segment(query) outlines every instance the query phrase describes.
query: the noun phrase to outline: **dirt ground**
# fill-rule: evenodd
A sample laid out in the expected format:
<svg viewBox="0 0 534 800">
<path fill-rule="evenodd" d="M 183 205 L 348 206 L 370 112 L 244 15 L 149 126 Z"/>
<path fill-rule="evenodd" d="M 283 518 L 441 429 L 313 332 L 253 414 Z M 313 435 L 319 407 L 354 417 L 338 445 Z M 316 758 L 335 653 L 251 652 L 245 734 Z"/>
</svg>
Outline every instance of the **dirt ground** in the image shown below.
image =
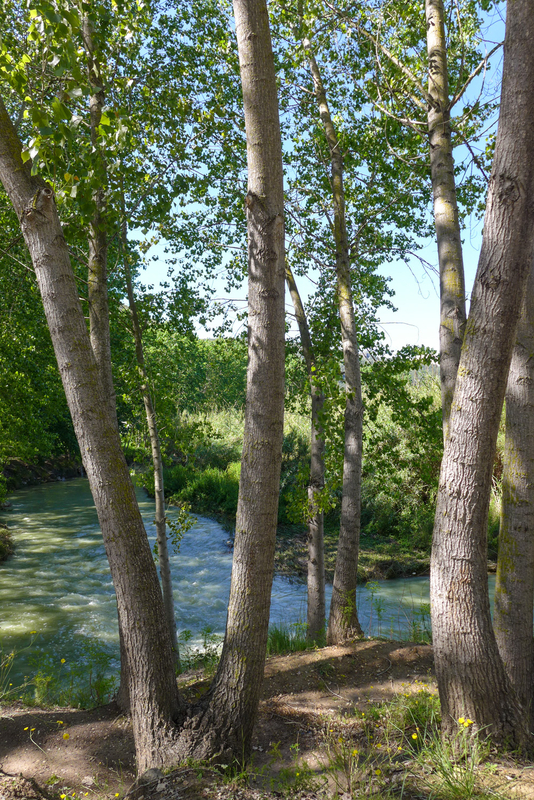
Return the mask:
<svg viewBox="0 0 534 800">
<path fill-rule="evenodd" d="M 188 768 L 181 770 L 172 787 L 168 779 L 166 787 L 156 779 L 151 792 L 137 790 L 135 797 L 180 798 L 228 798 L 247 800 L 262 797 L 281 797 L 275 790 L 277 778 L 303 758 L 312 770 L 321 768 L 317 753 L 325 731 L 363 714 L 374 702 L 391 700 L 395 694 L 417 692 L 425 688 L 435 692 L 432 647 L 425 645 L 373 640 L 364 640 L 341 646 L 271 657 L 266 664 L 264 689 L 254 739 L 252 773 L 257 775 L 257 788 L 222 785 L 219 776 L 211 771 Z M 129 720 L 121 715 L 114 703 L 89 711 L 62 708 L 44 709 L 17 706 L 3 707 L 0 722 L 0 800 L 54 800 L 62 795 L 93 800 L 125 796 L 135 777 L 134 748 Z M 507 797 L 534 797 L 534 780 L 510 764 L 503 779 L 513 782 L 514 788 Z M 206 685 L 201 676 L 193 673 L 180 678 L 186 696 L 195 697 Z M 313 791 L 294 792 L 293 797 L 315 798 Z M 516 793 L 517 785 L 525 790 Z"/>
</svg>

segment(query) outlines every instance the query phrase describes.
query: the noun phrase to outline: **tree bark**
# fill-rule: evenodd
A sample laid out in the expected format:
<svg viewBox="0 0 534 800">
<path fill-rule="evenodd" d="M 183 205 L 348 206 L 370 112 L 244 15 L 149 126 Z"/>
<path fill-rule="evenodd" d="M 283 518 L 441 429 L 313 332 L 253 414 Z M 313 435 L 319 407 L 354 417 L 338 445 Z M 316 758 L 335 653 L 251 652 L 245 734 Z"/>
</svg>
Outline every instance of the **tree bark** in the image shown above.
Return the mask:
<svg viewBox="0 0 534 800">
<path fill-rule="evenodd" d="M 308 535 L 307 539 L 308 549 L 307 572 L 307 638 L 311 641 L 322 641 L 325 633 L 325 578 L 324 555 L 324 513 L 318 501 L 318 496 L 324 488 L 325 478 L 325 467 L 324 458 L 325 444 L 320 422 L 320 417 L 324 404 L 324 396 L 318 387 L 316 381 L 316 367 L 309 327 L 304 307 L 290 266 L 286 262 L 286 280 L 292 300 L 299 331 L 310 384 L 311 406 L 311 438 L 310 477 L 308 489 Z"/>
<path fill-rule="evenodd" d="M 440 369 L 444 439 L 446 439 L 451 407 L 466 321 L 465 286 L 461 235 L 457 203 L 451 137 L 447 58 L 443 0 L 426 0 L 427 45 L 429 78 L 428 91 L 433 102 L 428 108 L 428 125 L 434 218 L 438 250 L 440 278 Z"/>
<path fill-rule="evenodd" d="M 524 301 L 509 373 L 505 402 L 506 408 L 506 425 L 503 482 L 497 573 L 495 592 L 494 627 L 498 646 L 505 668 L 522 706 L 529 710 L 531 731 L 534 727 L 532 702 L 534 655 L 533 622 L 534 592 L 534 367 L 532 355 L 534 351 L 534 270 L 531 270 Z"/>
<path fill-rule="evenodd" d="M 243 95 L 247 144 L 248 190 L 245 200 L 248 230 L 249 295 L 247 395 L 244 438 L 231 585 L 226 631 L 220 663 L 208 696 L 209 708 L 186 723 L 180 739 L 183 756 L 202 758 L 218 755 L 219 760 L 234 759 L 241 762 L 248 759 L 262 684 L 268 631 L 278 505 L 283 429 L 284 381 L 284 339 L 285 327 L 284 288 L 285 272 L 282 157 L 276 82 L 266 0 L 233 0 Z"/>
<path fill-rule="evenodd" d="M 142 334 L 133 287 L 128 251 L 127 230 L 124 201 L 122 205 L 122 237 L 123 263 L 125 274 L 127 293 L 131 316 L 137 364 L 140 381 L 140 389 L 143 399 L 149 433 L 154 474 L 155 506 L 155 520 L 157 547 L 165 616 L 168 626 L 177 670 L 180 666 L 179 649 L 177 637 L 172 581 L 169 557 L 165 507 L 163 463 L 156 415 L 149 386 L 149 379 L 145 364 Z"/>
<path fill-rule="evenodd" d="M 309 39 L 303 43 L 308 55 L 316 99 L 330 153 L 331 167 L 331 181 L 334 210 L 334 235 L 336 254 L 337 293 L 340 318 L 346 393 L 342 500 L 339 537 L 327 634 L 327 644 L 336 644 L 363 634 L 357 615 L 356 598 L 357 569 L 359 549 L 361 502 L 361 481 L 363 434 L 362 422 L 363 410 L 360 367 L 350 274 L 349 248 L 345 216 L 345 199 L 343 183 L 343 159 L 334 124 L 331 117 L 321 76 Z"/>
<path fill-rule="evenodd" d="M 165 751 L 173 742 L 173 721 L 180 713 L 180 700 L 176 685 L 170 638 L 164 620 L 162 597 L 155 568 L 127 466 L 122 453 L 117 428 L 110 413 L 89 339 L 67 248 L 55 206 L 53 191 L 40 179 L 31 176 L 29 166 L 22 163 L 21 145 L 3 104 L 0 99 L 0 178 L 20 220 L 21 228 L 32 259 L 64 388 L 99 519 L 117 598 L 118 612 L 127 656 L 133 727 L 139 771 L 162 764 Z"/>
<path fill-rule="evenodd" d="M 459 716 L 472 718 L 475 728 L 510 746 L 524 746 L 528 741 L 526 713 L 521 707 L 503 665 L 492 628 L 487 583 L 487 523 L 493 459 L 507 378 L 521 305 L 534 254 L 534 229 L 532 222 L 534 187 L 534 129 L 532 125 L 534 78 L 534 19 L 530 2 L 511 0 L 508 5 L 499 127 L 486 209 L 483 242 L 461 357 L 440 478 L 431 565 L 431 595 L 434 650 L 444 733 L 454 736 Z"/>
</svg>

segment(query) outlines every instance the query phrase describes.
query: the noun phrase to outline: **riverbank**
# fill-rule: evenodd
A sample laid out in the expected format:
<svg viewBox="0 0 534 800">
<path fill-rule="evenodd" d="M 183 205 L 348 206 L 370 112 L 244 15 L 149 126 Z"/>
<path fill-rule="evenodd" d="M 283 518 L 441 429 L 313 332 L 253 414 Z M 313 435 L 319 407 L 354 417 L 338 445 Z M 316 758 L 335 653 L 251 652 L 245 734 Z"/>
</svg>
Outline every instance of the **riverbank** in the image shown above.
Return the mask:
<svg viewBox="0 0 534 800">
<path fill-rule="evenodd" d="M 223 775 L 206 765 L 186 766 L 144 788 L 143 797 L 161 800 L 290 800 L 325 800 L 336 796 L 350 800 L 365 796 L 380 800 L 402 795 L 405 800 L 424 800 L 456 797 L 533 798 L 534 782 L 531 765 L 505 757 L 471 740 L 460 725 L 459 734 L 466 741 L 466 757 L 456 764 L 439 762 L 439 707 L 434 676 L 432 647 L 426 645 L 368 639 L 344 645 L 272 657 L 266 661 L 264 685 L 252 746 L 253 758 L 247 769 L 238 768 Z M 90 800 L 105 800 L 124 797 L 136 776 L 131 723 L 113 703 L 87 712 L 78 709 L 24 707 L 18 704 L 3 708 L 0 726 L 1 800 L 69 800 L 86 797 Z M 209 678 L 199 670 L 179 677 L 184 700 L 193 702 L 209 687 Z M 440 792 L 445 780 L 454 783 L 455 794 Z"/>
<path fill-rule="evenodd" d="M 428 575 L 430 568 L 430 552 L 413 547 L 409 549 L 391 537 L 375 536 L 361 536 L 358 566 L 358 582 L 363 583 L 368 581 L 411 577 Z M 275 572 L 290 577 L 296 576 L 304 580 L 307 575 L 307 532 L 304 526 L 290 526 L 278 525 L 275 558 Z M 327 583 L 333 582 L 339 532 L 337 528 L 325 529 L 325 575 Z"/>
<path fill-rule="evenodd" d="M 70 455 L 67 454 L 47 459 L 37 464 L 31 464 L 18 458 L 9 459 L 3 464 L 2 473 L 8 493 L 29 486 L 35 486 L 45 483 L 77 477 L 81 476 L 81 460 Z"/>
</svg>

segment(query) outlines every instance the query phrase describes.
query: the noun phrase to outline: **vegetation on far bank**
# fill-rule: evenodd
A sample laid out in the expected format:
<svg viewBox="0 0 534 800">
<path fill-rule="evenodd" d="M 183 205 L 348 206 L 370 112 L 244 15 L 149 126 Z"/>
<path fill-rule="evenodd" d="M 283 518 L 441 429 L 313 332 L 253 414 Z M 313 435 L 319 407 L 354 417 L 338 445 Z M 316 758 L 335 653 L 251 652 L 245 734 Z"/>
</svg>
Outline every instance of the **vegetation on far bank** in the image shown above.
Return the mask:
<svg viewBox="0 0 534 800">
<path fill-rule="evenodd" d="M 4 525 L 0 524 L 0 562 L 3 561 L 10 555 L 14 552 L 13 545 L 12 537 L 8 528 Z"/>
</svg>

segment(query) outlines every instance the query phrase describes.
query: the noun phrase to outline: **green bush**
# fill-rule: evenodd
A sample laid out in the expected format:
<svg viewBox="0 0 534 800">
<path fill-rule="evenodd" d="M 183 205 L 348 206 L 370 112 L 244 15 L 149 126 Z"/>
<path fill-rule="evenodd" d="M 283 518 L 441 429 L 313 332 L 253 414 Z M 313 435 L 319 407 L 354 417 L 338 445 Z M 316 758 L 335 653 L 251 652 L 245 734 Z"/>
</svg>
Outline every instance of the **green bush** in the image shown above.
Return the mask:
<svg viewBox="0 0 534 800">
<path fill-rule="evenodd" d="M 173 478 L 179 486 L 178 490 L 170 494 L 169 501 L 184 501 L 190 503 L 194 510 L 203 513 L 222 515 L 233 519 L 237 511 L 237 506 L 239 486 L 240 462 L 233 462 L 224 470 L 214 467 L 209 467 L 199 472 L 184 468 L 173 468 Z M 171 487 L 169 483 L 169 492 Z"/>
</svg>

